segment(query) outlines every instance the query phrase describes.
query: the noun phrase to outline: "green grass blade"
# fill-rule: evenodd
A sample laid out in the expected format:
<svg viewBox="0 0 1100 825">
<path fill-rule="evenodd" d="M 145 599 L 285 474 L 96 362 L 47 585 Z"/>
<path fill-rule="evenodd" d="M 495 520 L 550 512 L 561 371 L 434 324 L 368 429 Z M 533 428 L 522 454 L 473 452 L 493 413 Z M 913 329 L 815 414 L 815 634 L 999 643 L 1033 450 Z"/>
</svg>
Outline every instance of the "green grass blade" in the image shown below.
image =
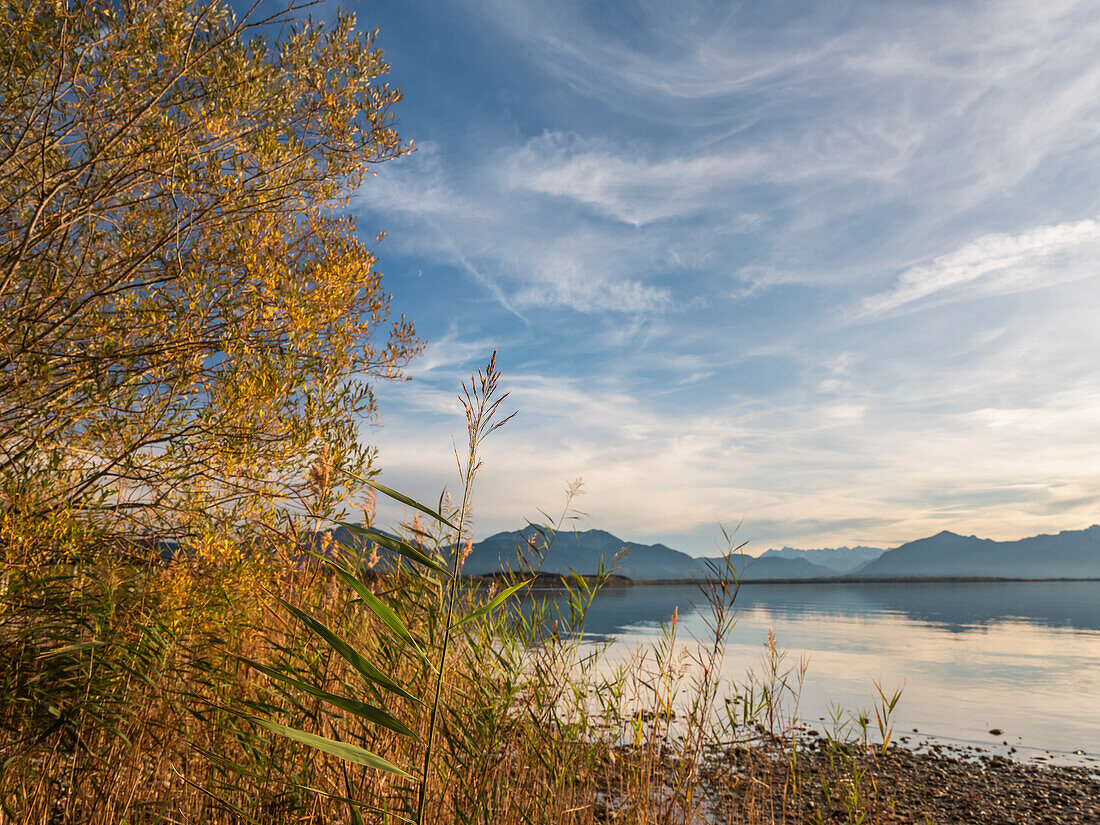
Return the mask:
<svg viewBox="0 0 1100 825">
<path fill-rule="evenodd" d="M 410 774 L 378 755 L 352 744 L 341 742 L 286 726 L 257 717 L 245 717 L 271 732 L 301 743 L 349 762 L 384 771 L 406 778 L 413 778 Z"/>
<path fill-rule="evenodd" d="M 105 646 L 107 642 L 97 640 L 78 643 L 46 651 L 39 654 L 37 658 L 46 658 L 65 655 L 67 654 Z"/>
<path fill-rule="evenodd" d="M 352 698 L 337 695 L 246 658 L 238 657 L 241 662 L 270 677 L 283 682 L 367 721 L 385 728 L 404 736 L 417 739 L 414 732 L 394 717 L 384 710 Z"/>
<path fill-rule="evenodd" d="M 449 571 L 420 550 L 407 543 L 375 530 L 348 522 L 334 521 L 337 525 L 341 526 L 353 533 L 367 537 L 374 543 L 426 566 L 446 576 L 450 576 Z"/>
<path fill-rule="evenodd" d="M 285 607 L 319 636 L 347 661 L 366 679 L 401 697 L 422 705 L 420 700 L 405 690 L 368 661 L 348 643 L 330 630 L 325 625 L 308 614 L 280 598 L 276 597 Z"/>
<path fill-rule="evenodd" d="M 352 477 L 394 500 L 420 511 L 454 530 L 459 529 L 438 512 L 429 508 L 402 494 L 368 478 L 351 473 L 347 473 Z"/>
<path fill-rule="evenodd" d="M 455 628 L 487 614 L 501 605 L 509 597 L 522 588 L 530 584 L 533 579 L 530 579 L 510 587 L 503 591 L 490 602 L 462 619 L 453 625 Z"/>
<path fill-rule="evenodd" d="M 386 605 L 367 587 L 365 583 L 345 568 L 331 560 L 311 551 L 307 551 L 333 569 L 342 580 L 355 591 L 371 611 L 375 613 L 393 632 L 412 646 L 415 651 L 422 659 L 427 659 L 426 655 L 417 644 L 411 634 L 395 612 Z"/>
<path fill-rule="evenodd" d="M 264 776 L 224 757 L 206 750 L 192 743 L 188 743 L 191 749 L 197 752 L 213 763 L 228 771 L 231 771 L 255 779 L 264 779 Z"/>
</svg>

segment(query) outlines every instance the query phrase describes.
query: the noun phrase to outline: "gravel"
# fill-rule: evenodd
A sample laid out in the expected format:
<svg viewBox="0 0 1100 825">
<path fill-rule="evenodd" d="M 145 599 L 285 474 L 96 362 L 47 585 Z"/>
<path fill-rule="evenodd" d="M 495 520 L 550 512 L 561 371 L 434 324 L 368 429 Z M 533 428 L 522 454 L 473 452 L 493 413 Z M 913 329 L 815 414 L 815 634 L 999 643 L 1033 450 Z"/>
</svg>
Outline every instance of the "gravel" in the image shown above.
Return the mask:
<svg viewBox="0 0 1100 825">
<path fill-rule="evenodd" d="M 962 753 L 940 746 L 927 753 L 891 746 L 884 755 L 854 750 L 838 751 L 823 739 L 816 739 L 799 751 L 796 770 L 801 793 L 787 793 L 782 803 L 791 822 L 854 822 L 852 804 L 844 805 L 844 796 L 853 788 L 851 766 L 870 769 L 858 786 L 856 812 L 864 812 L 866 823 L 940 825 L 979 823 L 986 825 L 1071 825 L 1100 823 L 1100 779 L 1090 768 L 1026 764 L 973 749 Z M 793 785 L 786 760 L 766 759 L 758 749 L 733 748 L 708 762 L 706 774 L 718 796 L 730 803 L 740 793 L 760 793 L 761 784 L 745 777 L 770 771 L 767 784 L 776 796 Z M 724 811 L 734 811 L 737 805 L 715 805 L 714 820 L 725 821 Z M 832 791 L 828 798 L 822 789 L 821 776 L 825 776 Z"/>
</svg>

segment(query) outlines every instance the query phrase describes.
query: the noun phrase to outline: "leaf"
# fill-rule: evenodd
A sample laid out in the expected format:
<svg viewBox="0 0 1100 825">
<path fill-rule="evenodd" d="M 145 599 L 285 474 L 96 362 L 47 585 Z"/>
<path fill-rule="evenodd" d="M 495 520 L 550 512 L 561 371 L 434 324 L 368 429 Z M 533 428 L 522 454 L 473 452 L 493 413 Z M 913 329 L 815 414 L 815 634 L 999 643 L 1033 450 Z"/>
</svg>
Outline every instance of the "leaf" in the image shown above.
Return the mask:
<svg viewBox="0 0 1100 825">
<path fill-rule="evenodd" d="M 318 635 L 357 670 L 364 678 L 395 694 L 422 705 L 420 700 L 402 688 L 368 661 L 348 643 L 314 618 L 281 598 L 276 597 L 285 607 Z"/>
<path fill-rule="evenodd" d="M 206 750 L 192 743 L 188 743 L 190 747 L 210 761 L 220 766 L 226 770 L 241 774 L 250 778 L 259 779 L 266 778 L 261 774 L 253 771 L 233 761 L 212 752 Z"/>
<path fill-rule="evenodd" d="M 341 565 L 314 552 L 307 550 L 310 554 L 319 559 L 334 570 L 340 578 L 354 590 L 368 607 L 373 612 L 396 634 L 410 644 L 418 655 L 423 659 L 428 658 L 423 650 L 419 647 L 406 627 L 396 613 L 386 605 L 357 577 Z"/>
<path fill-rule="evenodd" d="M 364 483 L 387 496 L 395 500 L 420 511 L 456 531 L 457 527 L 439 513 L 427 507 L 404 495 L 368 478 L 352 473 L 348 474 L 362 483 Z"/>
<path fill-rule="evenodd" d="M 237 657 L 240 661 L 272 678 L 293 686 L 311 695 L 350 713 L 401 735 L 418 739 L 412 730 L 384 710 L 352 698 L 332 694 L 322 689 L 251 660 L 243 657 Z"/>
<path fill-rule="evenodd" d="M 420 563 L 448 577 L 451 575 L 448 570 L 433 560 L 427 555 L 418 549 L 407 543 L 389 536 L 376 530 L 351 523 L 339 521 L 334 522 L 354 533 L 368 537 L 374 542 L 390 550 Z"/>
<path fill-rule="evenodd" d="M 509 597 L 522 588 L 530 584 L 533 579 L 529 579 L 506 589 L 488 603 L 456 623 L 453 627 L 456 628 L 466 623 L 485 615 L 498 607 Z"/>
<path fill-rule="evenodd" d="M 43 652 L 37 658 L 45 658 L 63 655 L 103 646 L 107 645 L 107 642 L 96 640 L 83 642 Z"/>
<path fill-rule="evenodd" d="M 405 778 L 413 778 L 410 774 L 378 755 L 352 744 L 341 742 L 286 726 L 257 717 L 243 716 L 271 732 L 302 743 L 310 747 L 332 755 L 349 762 L 392 773 Z"/>
<path fill-rule="evenodd" d="M 216 803 L 227 808 L 235 813 L 243 819 L 253 825 L 261 825 L 258 821 L 254 819 L 238 807 L 213 793 L 208 789 L 200 785 L 181 773 L 177 770 L 174 770 L 184 783 L 196 789 Z"/>
</svg>

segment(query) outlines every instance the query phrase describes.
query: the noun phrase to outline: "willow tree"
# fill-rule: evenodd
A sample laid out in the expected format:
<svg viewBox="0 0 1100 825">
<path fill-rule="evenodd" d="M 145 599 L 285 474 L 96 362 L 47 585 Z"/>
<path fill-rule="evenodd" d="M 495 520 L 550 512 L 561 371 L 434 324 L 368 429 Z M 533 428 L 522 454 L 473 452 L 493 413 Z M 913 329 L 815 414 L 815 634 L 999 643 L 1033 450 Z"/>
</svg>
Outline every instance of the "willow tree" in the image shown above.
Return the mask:
<svg viewBox="0 0 1100 825">
<path fill-rule="evenodd" d="M 76 524 L 121 536 L 157 535 L 188 539 L 253 525 L 300 491 L 309 466 L 322 456 L 323 478 L 363 471 L 369 457 L 356 438 L 359 422 L 375 412 L 369 381 L 394 376 L 421 347 L 405 318 L 392 322 L 374 257 L 340 209 L 372 166 L 410 151 L 394 130 L 391 109 L 402 95 L 380 80 L 389 71 L 371 33 L 357 33 L 353 16 L 343 15 L 328 27 L 310 21 L 294 3 L 265 18 L 254 9 L 239 18 L 219 0 L 0 0 L 0 514 L 3 540 L 12 548 L 30 534 Z"/>
</svg>

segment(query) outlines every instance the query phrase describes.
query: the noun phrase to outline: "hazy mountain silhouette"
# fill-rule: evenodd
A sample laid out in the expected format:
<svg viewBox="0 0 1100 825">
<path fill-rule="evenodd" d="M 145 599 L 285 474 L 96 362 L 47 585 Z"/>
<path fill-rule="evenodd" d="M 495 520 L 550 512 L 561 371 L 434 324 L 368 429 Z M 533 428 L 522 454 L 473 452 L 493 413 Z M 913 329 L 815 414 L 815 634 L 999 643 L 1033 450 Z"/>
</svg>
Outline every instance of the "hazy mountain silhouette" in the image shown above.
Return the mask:
<svg viewBox="0 0 1100 825">
<path fill-rule="evenodd" d="M 734 556 L 734 566 L 743 580 L 778 579 L 811 579 L 844 576 L 860 578 L 894 578 L 965 577 L 1043 579 L 1100 578 L 1100 524 L 1085 530 L 1046 534 L 1004 543 L 945 531 L 886 551 L 866 547 L 799 550 L 790 547 L 769 551 L 759 558 Z M 702 579 L 711 575 L 706 559 L 698 559 L 662 544 L 648 545 L 625 541 L 604 530 L 561 531 L 540 563 L 528 549 L 527 556 L 534 570 L 556 574 L 595 574 L 601 565 L 635 581 Z M 530 537 L 540 544 L 538 530 L 530 526 L 521 531 L 501 532 L 475 544 L 462 569 L 466 575 L 480 575 L 517 567 L 516 547 L 526 548 Z M 341 527 L 331 532 L 335 541 L 365 554 L 371 544 Z M 852 558 L 872 558 L 853 568 Z M 385 560 L 390 554 L 383 550 L 378 554 Z M 618 563 L 614 557 L 626 548 Z"/>
<path fill-rule="evenodd" d="M 827 574 L 847 574 L 883 554 L 886 549 L 861 546 L 851 547 L 808 549 L 798 549 L 790 547 L 768 550 L 760 558 L 771 558 L 802 559 L 828 569 Z"/>
<path fill-rule="evenodd" d="M 543 572 L 565 574 L 571 571 L 584 574 L 595 574 L 601 562 L 609 570 L 617 553 L 627 547 L 627 551 L 620 560 L 616 572 L 636 581 L 671 579 L 702 579 L 712 575 L 705 559 L 697 559 L 661 544 L 651 545 L 629 542 L 600 529 L 581 532 L 560 532 L 539 565 L 531 552 L 525 551 L 531 564 Z M 517 566 L 516 547 L 526 548 L 528 538 L 539 538 L 535 527 L 528 527 L 521 531 L 502 532 L 475 544 L 473 551 L 463 566 L 463 572 L 469 575 L 481 575 Z M 735 555 L 734 564 L 743 579 L 808 579 L 836 575 L 835 571 L 810 562 L 805 559 L 740 557 Z"/>
<path fill-rule="evenodd" d="M 803 558 L 789 558 L 765 555 L 758 558 L 745 557 L 743 566 L 735 556 L 735 566 L 739 571 L 739 579 L 747 581 L 765 579 L 811 579 L 837 576 L 837 571 L 811 562 Z"/>
<path fill-rule="evenodd" d="M 530 550 L 525 551 L 529 563 L 540 572 L 563 574 L 574 572 L 582 574 L 595 574 L 601 563 L 608 571 L 617 564 L 616 573 L 637 580 L 705 578 L 706 566 L 695 558 L 661 544 L 649 545 L 627 542 L 605 531 L 589 530 L 584 532 L 560 531 L 539 563 Z M 474 545 L 472 552 L 463 565 L 463 572 L 468 575 L 480 575 L 518 566 L 516 548 L 527 548 L 527 539 L 532 538 L 541 543 L 536 528 L 529 526 L 523 530 L 498 533 Z M 616 564 L 615 557 L 624 548 L 630 549 Z"/>
<path fill-rule="evenodd" d="M 900 546 L 861 566 L 854 574 L 861 577 L 941 577 L 1066 578 L 1100 578 L 1100 524 L 1084 530 L 1040 535 L 1019 540 L 1002 542 L 957 534 L 947 531 Z"/>
</svg>

